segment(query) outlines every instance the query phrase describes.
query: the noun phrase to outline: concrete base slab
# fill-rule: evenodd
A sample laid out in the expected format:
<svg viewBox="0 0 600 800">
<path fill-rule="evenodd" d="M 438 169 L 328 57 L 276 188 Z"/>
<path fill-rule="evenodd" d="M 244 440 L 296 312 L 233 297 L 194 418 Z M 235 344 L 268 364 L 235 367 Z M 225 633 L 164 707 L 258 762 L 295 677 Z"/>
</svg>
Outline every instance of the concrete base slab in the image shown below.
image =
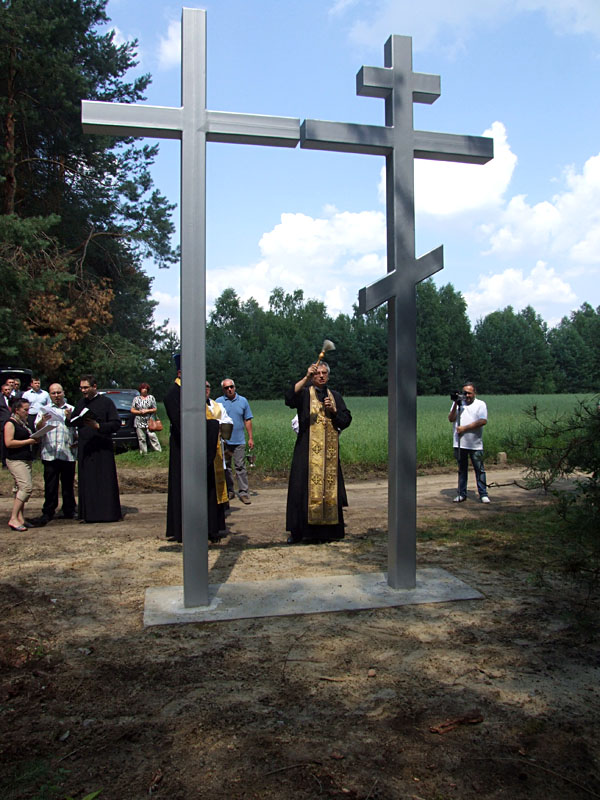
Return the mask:
<svg viewBox="0 0 600 800">
<path fill-rule="evenodd" d="M 209 606 L 187 608 L 183 606 L 183 586 L 147 588 L 145 597 L 144 626 L 194 622 L 221 621 L 236 619 L 305 614 L 446 602 L 456 600 L 481 599 L 483 595 L 446 571 L 438 568 L 417 569 L 416 588 L 396 590 L 389 587 L 386 574 L 382 572 L 259 581 L 245 581 L 209 585 Z"/>
</svg>

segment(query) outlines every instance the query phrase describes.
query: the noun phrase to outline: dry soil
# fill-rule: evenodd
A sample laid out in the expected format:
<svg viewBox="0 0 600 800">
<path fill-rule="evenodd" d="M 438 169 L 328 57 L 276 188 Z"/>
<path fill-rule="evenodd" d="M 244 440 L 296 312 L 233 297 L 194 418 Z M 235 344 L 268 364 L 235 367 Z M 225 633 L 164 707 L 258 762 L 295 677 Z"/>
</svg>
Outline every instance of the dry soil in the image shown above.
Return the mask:
<svg viewBox="0 0 600 800">
<path fill-rule="evenodd" d="M 164 541 L 165 473 L 120 472 L 124 521 L 100 526 L 60 520 L 20 535 L 0 528 L 0 719 L 3 798 L 80 798 L 97 789 L 102 800 L 148 798 L 353 798 L 360 800 L 507 798 L 600 798 L 600 771 L 598 746 L 600 653 L 596 637 L 570 586 L 556 578 L 541 588 L 532 581 L 531 571 L 488 535 L 472 547 L 453 539 L 427 539 L 428 526 L 443 516 L 459 526 L 466 519 L 480 520 L 482 528 L 501 514 L 517 530 L 520 511 L 546 499 L 519 487 L 517 470 L 489 471 L 491 503 L 485 507 L 471 494 L 467 503 L 454 505 L 455 475 L 424 476 L 418 482 L 419 566 L 441 566 L 483 593 L 485 599 L 367 611 L 146 628 L 141 625 L 145 587 L 182 584 L 181 547 Z M 347 538 L 337 544 L 286 546 L 284 526 L 285 487 L 255 482 L 251 506 L 232 501 L 229 538 L 209 548 L 210 582 L 385 570 L 387 516 L 385 479 L 348 482 Z M 39 482 L 27 514 L 39 514 L 41 491 Z M 6 520 L 11 499 L 4 488 L 0 511 Z"/>
</svg>

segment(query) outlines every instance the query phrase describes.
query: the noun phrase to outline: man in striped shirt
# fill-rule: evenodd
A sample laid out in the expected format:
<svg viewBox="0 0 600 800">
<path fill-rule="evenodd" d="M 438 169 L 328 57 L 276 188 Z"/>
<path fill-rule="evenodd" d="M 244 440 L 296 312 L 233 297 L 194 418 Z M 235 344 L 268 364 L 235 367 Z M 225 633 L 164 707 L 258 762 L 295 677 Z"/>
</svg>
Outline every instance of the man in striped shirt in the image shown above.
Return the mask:
<svg viewBox="0 0 600 800">
<path fill-rule="evenodd" d="M 42 437 L 41 454 L 44 470 L 45 498 L 41 516 L 34 521 L 36 525 L 43 526 L 53 519 L 58 505 L 58 490 L 60 481 L 62 492 L 62 509 L 61 518 L 70 519 L 77 518 L 74 491 L 75 463 L 76 458 L 74 440 L 75 433 L 73 428 L 68 428 L 65 423 L 70 417 L 74 407 L 66 402 L 62 386 L 54 382 L 49 388 L 51 406 L 43 409 L 37 414 L 35 426 L 38 430 L 48 423 L 56 425 Z"/>
</svg>

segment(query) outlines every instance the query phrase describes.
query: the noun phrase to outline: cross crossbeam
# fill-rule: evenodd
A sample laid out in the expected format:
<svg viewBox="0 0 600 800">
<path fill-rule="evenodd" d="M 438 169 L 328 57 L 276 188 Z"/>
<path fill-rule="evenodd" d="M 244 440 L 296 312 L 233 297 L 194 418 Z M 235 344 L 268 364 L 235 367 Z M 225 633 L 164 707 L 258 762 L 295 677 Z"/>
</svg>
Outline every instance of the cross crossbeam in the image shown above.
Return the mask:
<svg viewBox="0 0 600 800">
<path fill-rule="evenodd" d="M 85 132 L 90 133 L 120 136 L 126 135 L 151 137 L 167 139 L 181 139 L 184 128 L 184 108 L 146 106 L 83 100 L 82 105 L 82 116 Z M 291 118 L 223 112 L 207 111 L 205 133 L 207 141 L 290 147 L 295 147 L 299 140 L 299 120 Z M 131 133 L 124 134 L 125 129 Z"/>
</svg>

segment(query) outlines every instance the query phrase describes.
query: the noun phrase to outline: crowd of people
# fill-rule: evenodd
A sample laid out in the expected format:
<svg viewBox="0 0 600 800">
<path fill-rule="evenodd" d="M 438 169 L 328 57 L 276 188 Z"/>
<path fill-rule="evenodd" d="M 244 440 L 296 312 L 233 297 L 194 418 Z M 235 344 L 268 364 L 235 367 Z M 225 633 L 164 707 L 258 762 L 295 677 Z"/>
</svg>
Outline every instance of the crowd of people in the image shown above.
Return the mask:
<svg viewBox="0 0 600 800">
<path fill-rule="evenodd" d="M 15 531 L 48 524 L 57 514 L 60 490 L 62 502 L 59 517 L 91 523 L 119 521 L 122 517 L 112 434 L 120 429 L 120 419 L 113 401 L 98 391 L 95 376 L 83 375 L 79 381 L 81 396 L 75 406 L 67 402 L 62 385 L 55 383 L 42 390 L 40 378 L 34 377 L 27 391 L 21 391 L 18 379 L 8 378 L 0 388 L 0 428 L 2 435 L 2 462 L 14 479 L 13 502 L 8 526 Z M 286 389 L 284 401 L 297 415 L 293 422 L 296 439 L 289 477 L 286 513 L 287 543 L 336 541 L 344 537 L 343 508 L 348 505 L 339 455 L 339 436 L 353 420 L 341 394 L 329 387 L 330 368 L 325 361 L 310 364 L 304 376 Z M 207 499 L 208 539 L 216 544 L 227 535 L 226 519 L 230 501 L 237 497 L 245 505 L 251 504 L 247 466 L 247 448 L 252 452 L 254 445 L 251 408 L 248 400 L 237 392 L 233 378 L 221 380 L 222 394 L 215 400 L 211 399 L 211 385 L 206 381 Z M 453 502 L 460 503 L 467 499 L 468 460 L 473 465 L 480 501 L 489 504 L 483 457 L 482 431 L 487 422 L 487 404 L 477 399 L 475 385 L 468 383 L 454 396 L 448 419 L 453 425 L 453 444 L 458 467 L 458 492 Z M 181 405 L 181 362 L 176 355 L 177 376 L 163 400 L 170 425 L 166 537 L 171 541 L 182 542 Z M 131 407 L 141 454 L 162 448 L 149 422 L 156 418 L 157 404 L 147 383 L 142 383 Z M 44 499 L 41 515 L 28 521 L 23 510 L 32 493 L 32 461 L 39 455 L 43 465 Z M 78 503 L 74 492 L 76 462 L 78 482 Z"/>
<path fill-rule="evenodd" d="M 75 406 L 67 402 L 63 388 L 59 383 L 50 384 L 48 391 L 42 390 L 39 378 L 32 378 L 29 390 L 21 391 L 18 379 L 8 378 L 0 389 L 0 424 L 2 435 L 2 464 L 10 471 L 14 481 L 14 497 L 9 526 L 13 530 L 24 531 L 31 527 L 43 527 L 55 518 L 59 503 L 59 486 L 62 502 L 59 517 L 63 519 L 79 518 L 83 522 L 114 522 L 122 518 L 112 436 L 120 427 L 120 419 L 113 403 L 98 391 L 96 379 L 90 374 L 80 378 L 81 397 Z M 24 508 L 32 493 L 32 461 L 39 456 L 43 465 L 44 487 L 44 501 L 41 515 L 30 520 L 24 518 Z M 76 462 L 78 481 L 78 503 L 74 491 Z"/>
</svg>

